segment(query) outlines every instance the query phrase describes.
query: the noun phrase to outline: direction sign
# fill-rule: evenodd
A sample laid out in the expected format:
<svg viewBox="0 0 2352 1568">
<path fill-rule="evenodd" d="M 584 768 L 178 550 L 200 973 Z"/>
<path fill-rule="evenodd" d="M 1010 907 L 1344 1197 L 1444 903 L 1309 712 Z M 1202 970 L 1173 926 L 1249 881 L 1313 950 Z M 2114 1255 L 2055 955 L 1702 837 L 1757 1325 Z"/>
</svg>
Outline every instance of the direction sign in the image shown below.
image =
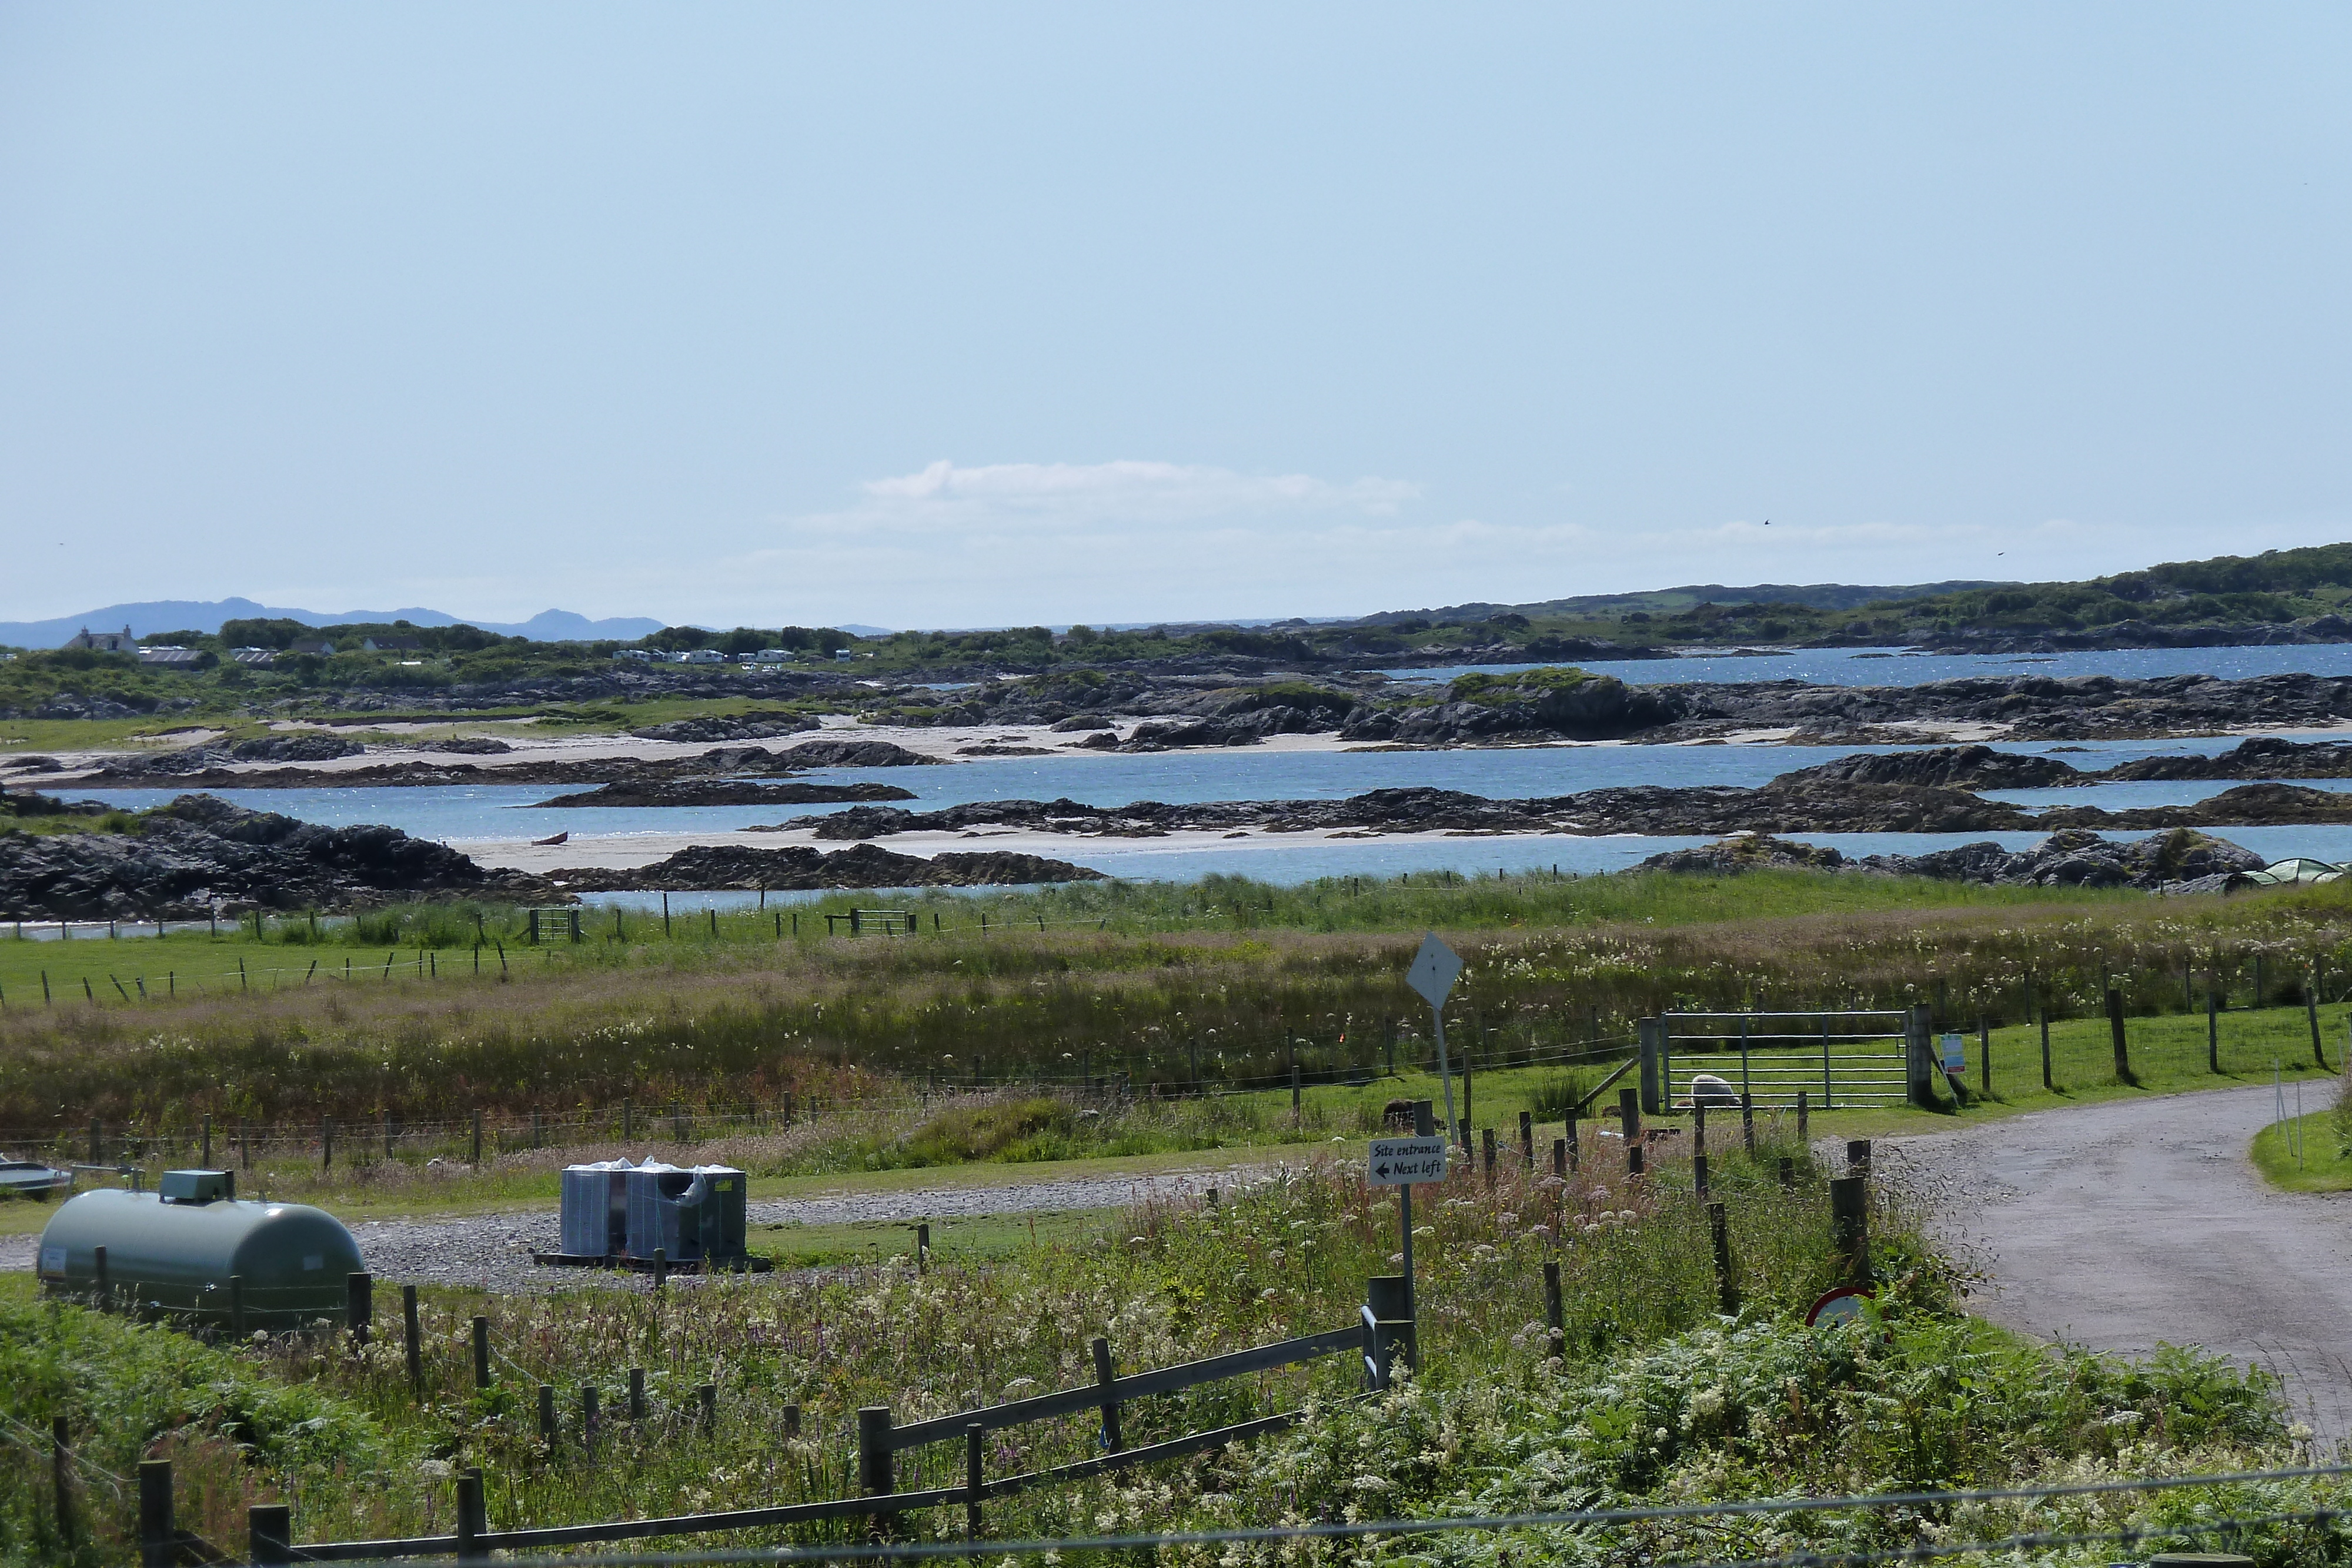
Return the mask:
<svg viewBox="0 0 2352 1568">
<path fill-rule="evenodd" d="M 1442 1009 L 1464 966 L 1463 960 L 1433 934 L 1426 936 L 1408 972 L 1407 983 L 1434 1009 Z"/>
<path fill-rule="evenodd" d="M 1446 1140 L 1435 1137 L 1377 1139 L 1370 1141 L 1367 1176 L 1370 1185 L 1395 1186 L 1444 1181 L 1446 1172 Z"/>
</svg>

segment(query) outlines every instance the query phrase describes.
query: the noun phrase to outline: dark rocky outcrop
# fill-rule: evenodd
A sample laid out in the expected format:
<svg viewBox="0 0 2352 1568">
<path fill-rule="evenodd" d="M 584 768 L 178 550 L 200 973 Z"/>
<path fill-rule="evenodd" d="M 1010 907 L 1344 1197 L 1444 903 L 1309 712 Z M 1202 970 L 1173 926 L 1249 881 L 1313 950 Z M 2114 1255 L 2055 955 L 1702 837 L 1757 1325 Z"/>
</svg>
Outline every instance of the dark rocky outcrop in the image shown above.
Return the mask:
<svg viewBox="0 0 2352 1568">
<path fill-rule="evenodd" d="M 1897 784 L 1973 789 L 2011 789 L 2042 788 L 2075 782 L 2082 777 L 2078 770 L 2055 758 L 2000 752 L 1986 745 L 1855 754 L 1779 776 L 1774 785 L 1795 785 L 1811 782 Z"/>
<path fill-rule="evenodd" d="M 2072 831 L 2053 833 L 2025 851 L 2011 852 L 1989 840 L 1917 855 L 1876 855 L 1852 861 L 1832 848 L 1791 842 L 1765 835 L 1738 834 L 1709 845 L 1662 853 L 1641 862 L 1641 870 L 1727 875 L 1762 869 L 1817 870 L 1917 876 L 2001 885 L 2121 887 L 2181 893 L 2224 891 L 2233 876 L 2263 866 L 2263 857 L 2237 845 L 2185 829 L 2128 842 L 2107 840 L 2092 831 Z"/>
<path fill-rule="evenodd" d="M 706 891 L 725 889 L 785 891 L 948 886 L 1020 885 L 1102 879 L 1100 873 L 1063 861 L 1010 852 L 950 852 L 925 859 L 864 844 L 830 853 L 808 846 L 767 851 L 732 846 L 693 846 L 647 866 L 620 872 L 601 868 L 557 871 L 550 879 L 571 891 Z"/>
<path fill-rule="evenodd" d="M 1337 800 L 1221 801 L 1175 805 L 1148 800 L 1106 808 L 1066 800 L 981 801 L 923 813 L 888 807 L 856 807 L 826 816 L 796 818 L 782 826 L 809 830 L 821 841 L 857 841 L 908 832 L 964 832 L 990 827 L 1061 833 L 1145 838 L 1179 831 L 1229 831 L 1493 833 L 1521 832 L 1702 834 L 1735 831 L 1977 831 L 2032 829 L 2034 820 L 2021 809 L 1955 790 L 1901 785 L 1809 785 L 1784 789 L 1776 784 L 1763 789 L 1627 787 L 1546 799 L 1501 800 L 1428 788 L 1380 789 Z"/>
<path fill-rule="evenodd" d="M 2039 824 L 2054 828 L 2101 828 L 2130 830 L 2255 825 L 2313 825 L 2352 821 L 2352 792 L 2318 789 L 2284 782 L 2239 785 L 2195 804 L 2109 810 L 2095 807 L 2057 807 L 2041 813 Z"/>
<path fill-rule="evenodd" d="M 2281 737 L 2257 737 L 2219 755 L 2151 758 L 2117 765 L 2085 778 L 2105 780 L 2195 780 L 2336 778 L 2352 778 L 2352 744 L 2342 742 L 2300 743 Z"/>
<path fill-rule="evenodd" d="M 631 736 L 652 740 L 705 743 L 761 739 L 814 730 L 821 727 L 817 719 L 798 713 L 752 713 L 738 715 L 690 717 L 631 730 Z"/>
<path fill-rule="evenodd" d="M 416 743 L 416 750 L 464 755 L 504 755 L 515 749 L 509 742 L 491 737 L 470 737 L 422 741 Z"/>
<path fill-rule="evenodd" d="M 351 909 L 426 894 L 547 900 L 555 896 L 543 882 L 520 873 L 488 870 L 453 849 L 383 826 L 322 827 L 269 812 L 254 812 L 205 795 L 184 795 L 145 815 L 138 833 L 0 834 L 0 915 L 26 918 L 186 918 L 203 916 L 210 908 Z"/>
<path fill-rule="evenodd" d="M 898 786 L 874 782 L 836 785 L 802 783 L 765 784 L 752 781 L 697 779 L 607 784 L 598 789 L 561 796 L 535 803 L 541 808 L 611 807 L 781 806 L 917 800 L 915 793 Z"/>
<path fill-rule="evenodd" d="M 940 760 L 888 742 L 870 739 L 838 738 L 800 742 L 776 754 L 776 761 L 788 768 L 885 767 L 934 765 Z"/>
<path fill-rule="evenodd" d="M 1522 743 L 1549 739 L 1588 740 L 1621 738 L 1668 725 L 1685 715 L 1681 687 L 1628 685 L 1613 677 L 1546 667 L 1508 677 L 1465 677 L 1451 684 L 1444 700 L 1425 707 L 1363 707 L 1350 714 L 1340 732 L 1341 738 L 1411 745 L 1470 744 L 1505 740 Z"/>
<path fill-rule="evenodd" d="M 1765 834 L 1738 833 L 1706 845 L 1667 852 L 1649 857 L 1639 863 L 1638 870 L 1701 874 L 1734 874 L 1760 870 L 1841 870 L 1851 864 L 1837 849 L 1792 841 Z"/>
</svg>

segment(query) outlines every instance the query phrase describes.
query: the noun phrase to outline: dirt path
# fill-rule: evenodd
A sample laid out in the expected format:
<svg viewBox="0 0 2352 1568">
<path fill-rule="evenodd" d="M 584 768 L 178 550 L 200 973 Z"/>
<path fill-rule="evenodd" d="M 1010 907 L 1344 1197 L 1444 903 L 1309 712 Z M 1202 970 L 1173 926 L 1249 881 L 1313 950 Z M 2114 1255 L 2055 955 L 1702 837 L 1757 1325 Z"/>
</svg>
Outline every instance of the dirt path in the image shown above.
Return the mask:
<svg viewBox="0 0 2352 1568">
<path fill-rule="evenodd" d="M 2352 1194 L 2296 1196 L 2269 1188 L 2246 1158 L 2252 1138 L 2273 1117 L 2273 1091 L 2266 1085 L 2032 1113 L 1953 1134 L 1901 1138 L 1889 1151 L 1928 1180 L 1949 1236 L 1978 1248 L 1995 1276 L 1994 1289 L 1974 1304 L 1985 1316 L 2011 1328 L 2100 1350 L 2147 1351 L 2160 1341 L 2199 1347 L 2278 1373 L 2301 1416 L 2330 1438 L 2352 1435 Z"/>
</svg>

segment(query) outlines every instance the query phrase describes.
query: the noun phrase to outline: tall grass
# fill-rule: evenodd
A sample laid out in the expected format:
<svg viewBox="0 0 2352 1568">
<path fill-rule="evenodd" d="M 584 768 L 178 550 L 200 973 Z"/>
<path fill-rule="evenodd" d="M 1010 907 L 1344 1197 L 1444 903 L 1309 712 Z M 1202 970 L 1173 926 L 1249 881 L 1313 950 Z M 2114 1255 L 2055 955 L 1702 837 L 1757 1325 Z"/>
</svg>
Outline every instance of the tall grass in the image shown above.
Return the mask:
<svg viewBox="0 0 2352 1568">
<path fill-rule="evenodd" d="M 828 1274 L 680 1281 L 666 1294 L 600 1285 L 524 1298 L 426 1292 L 423 1392 L 411 1390 L 394 1335 L 363 1351 L 293 1336 L 209 1350 L 167 1330 L 26 1306 L 21 1286 L 0 1289 L 0 1416 L 34 1432 L 65 1414 L 93 1462 L 120 1476 L 155 1444 L 183 1465 L 184 1523 L 231 1544 L 250 1500 L 289 1500 L 299 1542 L 447 1531 L 457 1469 L 483 1468 L 493 1526 L 560 1523 L 793 1501 L 854 1490 L 855 1411 L 883 1403 L 903 1422 L 1093 1380 L 1089 1340 L 1100 1333 L 1130 1371 L 1351 1322 L 1369 1276 L 1394 1269 L 1397 1199 L 1350 1171 L 1307 1164 L 1218 1203 L 1156 1204 L 1076 1244 L 1045 1243 L 994 1261 L 889 1264 Z M 2267 1381 L 2176 1351 L 2140 1365 L 2020 1349 L 1953 1312 L 1959 1279 L 1926 1244 L 1917 1201 L 1881 1184 L 1873 1215 L 1885 1322 L 1822 1334 L 1798 1325 L 1804 1303 L 1838 1277 L 1820 1175 L 1802 1164 L 1793 1190 L 1736 1154 L 1717 1164 L 1743 1304 L 1738 1320 L 1720 1317 L 1706 1218 L 1674 1161 L 1642 1181 L 1600 1171 L 1597 1147 L 1572 1182 L 1511 1167 L 1422 1190 L 1415 1212 L 1423 1375 L 1366 1403 L 1352 1355 L 1127 1405 L 1123 1436 L 1136 1445 L 1286 1407 L 1307 1412 L 1292 1433 L 1121 1476 L 992 1502 L 987 1527 L 998 1538 L 1339 1518 L 1989 1484 L 2062 1471 L 2237 1466 L 2293 1457 Z M 1447 1558 L 1588 1561 L 1759 1555 L 1753 1525 L 1696 1522 L 1614 1541 L 1465 1537 L 1436 1547 Z M 69 1552 L 49 1532 L 40 1466 L 0 1467 L 0 1531 L 20 1561 L 126 1562 L 129 1500 L 89 1499 L 107 1523 L 95 1542 Z M 1093 1415 L 992 1435 L 985 1464 L 998 1477 L 1099 1453 Z M 1804 1545 L 1909 1545 L 1917 1519 L 1786 1524 Z M 1340 1562 L 1338 1546 L 1174 1553 L 1188 1563 Z M 956 1485 L 960 1443 L 901 1456 L 899 1486 Z M 1543 1263 L 1561 1269 L 1566 1354 L 1555 1360 L 1543 1320 Z M 490 1321 L 495 1385 L 471 1385 L 468 1322 Z M 845 1538 L 839 1525 L 719 1538 L 729 1547 Z M 607 1425 L 594 1453 L 583 1449 L 581 1387 L 598 1389 Z M 551 1448 L 537 1430 L 538 1385 L 556 1388 L 562 1431 Z M 952 1508 L 908 1517 L 911 1534 L 951 1537 L 962 1523 Z M 625 1403 L 629 1367 L 646 1370 L 647 1417 L 633 1422 Z M 698 1385 L 717 1387 L 717 1430 L 698 1430 Z"/>
<path fill-rule="evenodd" d="M 1294 1061 L 1311 1082 L 1430 1060 L 1425 1009 L 1402 983 L 1412 936 L 1297 930 L 940 934 L 898 939 L 730 940 L 716 940 L 570 946 L 476 980 L 469 970 L 420 981 L 412 967 L 362 985 L 319 982 L 142 1005 L 10 1005 L 0 1023 L 0 1126 L 100 1114 L 117 1122 L 219 1115 L 452 1118 L 472 1112 L 675 1099 L 709 1106 L 771 1102 L 847 1073 L 922 1082 L 1063 1081 L 1122 1074 L 1137 1084 L 1282 1082 Z M 2336 886 L 2225 900 L 2059 902 L 1740 917 L 1739 906 L 1770 906 L 1774 890 L 1898 884 L 1794 873 L 1729 880 L 1628 878 L 1612 898 L 1656 883 L 1668 910 L 1720 898 L 1732 914 L 1688 925 L 1660 918 L 1547 925 L 1530 902 L 1512 923 L 1444 928 L 1470 963 L 1448 1009 L 1453 1044 L 1494 1066 L 1538 1061 L 1630 1034 L 1633 1019 L 1678 1006 L 1888 1008 L 1927 1001 L 1957 1025 L 2022 1019 L 2030 997 L 2058 1017 L 2095 1015 L 2112 984 L 2136 1015 L 2181 1011 L 2218 984 L 2238 1003 L 2299 997 L 2308 974 L 2332 997 L 2352 979 L 2352 889 Z"/>
</svg>

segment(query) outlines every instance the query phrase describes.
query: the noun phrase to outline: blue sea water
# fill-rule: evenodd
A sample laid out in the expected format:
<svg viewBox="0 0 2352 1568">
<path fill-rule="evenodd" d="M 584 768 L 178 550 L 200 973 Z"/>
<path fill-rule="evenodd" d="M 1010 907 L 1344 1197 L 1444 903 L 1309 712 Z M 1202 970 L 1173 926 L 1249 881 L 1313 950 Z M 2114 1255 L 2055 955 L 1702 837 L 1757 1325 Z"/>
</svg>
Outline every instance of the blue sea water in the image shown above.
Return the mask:
<svg viewBox="0 0 2352 1568">
<path fill-rule="evenodd" d="M 1611 744 L 1581 747 L 1426 751 L 1292 751 L 1255 747 L 1130 756 L 1084 753 L 972 760 L 940 767 L 829 770 L 807 776 L 814 781 L 887 780 L 914 791 L 911 810 L 1022 797 L 1111 806 L 1146 800 L 1179 804 L 1235 800 L 1336 799 L 1381 788 L 1429 787 L 1507 800 L 1636 784 L 1755 787 L 1780 774 L 1869 747 Z M 1278 881 L 1434 871 L 1612 871 L 1695 840 L 1662 837 L 1307 841 L 1252 833 L 1246 839 L 1177 850 L 1153 841 L 1070 839 L 1066 856 L 1118 876 L 1178 879 L 1230 872 Z M 727 831 L 835 810 L 838 807 L 539 808 L 536 802 L 579 787 L 471 785 L 432 789 L 323 789 L 215 791 L 241 804 L 334 826 L 379 821 L 461 848 L 569 832 L 578 839 Z M 2029 674 L 2137 678 L 2204 673 L 2232 678 L 2292 672 L 2352 676 L 2352 644 L 2187 650 L 2134 650 L 2036 656 L 1905 654 L 1894 650 L 1809 650 L 1768 658 L 1723 655 L 1588 664 L 1632 682 L 1794 679 L 1832 685 L 1906 685 L 1970 676 Z M 2090 804 L 2116 808 L 2195 802 L 2231 786 L 2219 782 L 2123 784 L 1993 794 L 2023 805 Z M 2221 752 L 2238 743 L 2235 737 L 2188 740 L 2002 744 L 1997 750 L 2060 755 L 2085 772 L 2147 756 Z M 2274 859 L 2304 853 L 2329 860 L 2352 857 L 2352 827 L 2231 829 L 2224 835 Z M 1967 840 L 1943 834 L 1806 835 L 1852 854 L 1920 852 Z M 179 791 L 167 789 L 104 791 L 126 809 L 160 804 Z M 1399 680 L 1444 680 L 1474 668 L 1507 673 L 1522 665 L 1390 672 Z M 2014 849 L 2033 841 L 2030 834 L 1993 835 Z M 2346 789 L 2352 781 L 2317 781 L 2316 788 Z"/>
</svg>

